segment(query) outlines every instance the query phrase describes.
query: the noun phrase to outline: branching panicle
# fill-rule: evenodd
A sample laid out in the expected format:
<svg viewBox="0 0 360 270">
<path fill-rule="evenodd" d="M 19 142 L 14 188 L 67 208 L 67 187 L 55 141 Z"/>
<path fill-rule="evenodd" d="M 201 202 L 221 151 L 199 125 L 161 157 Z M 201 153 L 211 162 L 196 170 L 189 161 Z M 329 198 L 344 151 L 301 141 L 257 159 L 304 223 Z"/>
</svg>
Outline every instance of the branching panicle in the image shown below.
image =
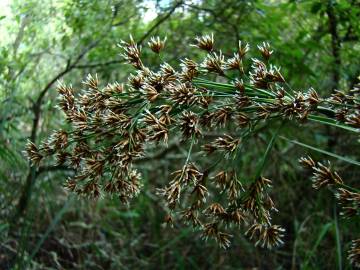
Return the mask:
<svg viewBox="0 0 360 270">
<path fill-rule="evenodd" d="M 250 46 L 240 41 L 229 58 L 215 48 L 213 35 L 198 36 L 193 46 L 206 52 L 206 56 L 201 61 L 185 58 L 175 67 L 163 61 L 157 68 L 149 68 L 141 58 L 141 47 L 130 37 L 130 41 L 122 41 L 119 46 L 123 51 L 122 56 L 135 70 L 123 84 L 116 82 L 103 87 L 97 76 L 88 75 L 83 84 L 84 90 L 76 91 L 71 87 L 58 83 L 59 106 L 63 111 L 71 128 L 55 131 L 48 139 L 38 146 L 31 142 L 26 145 L 27 156 L 36 167 L 54 157 L 54 164 L 62 164 L 74 170 L 74 175 L 65 182 L 65 188 L 79 195 L 95 198 L 106 196 L 117 196 L 121 202 L 129 203 L 132 198 L 138 195 L 142 187 L 141 168 L 137 163 L 149 159 L 148 152 L 158 146 L 175 146 L 184 152 L 179 169 L 174 171 L 170 180 L 156 191 L 164 202 L 166 212 L 165 223 L 172 226 L 177 219 L 201 231 L 204 239 L 213 239 L 223 248 L 229 248 L 232 228 L 242 229 L 247 227 L 246 235 L 258 245 L 268 248 L 278 247 L 283 244 L 284 230 L 281 226 L 272 224 L 272 214 L 278 212 L 270 195 L 272 181 L 262 176 L 262 171 L 252 172 L 252 167 L 240 168 L 238 160 L 250 137 L 264 138 L 257 133 L 267 127 L 270 120 L 285 123 L 284 119 L 298 123 L 303 123 L 327 112 L 319 121 L 358 132 L 360 127 L 360 115 L 358 98 L 360 86 L 356 86 L 351 93 L 337 91 L 329 98 L 322 98 L 312 87 L 306 91 L 293 91 L 286 82 L 278 67 L 272 65 L 271 60 L 274 52 L 266 41 L 258 46 L 263 60 L 252 58 L 251 68 L 246 71 L 245 56 L 250 53 Z M 337 189 L 336 198 L 343 207 L 343 216 L 351 217 L 359 213 L 359 194 L 345 187 L 342 179 L 330 165 L 316 162 L 309 157 L 300 159 L 301 164 L 313 171 L 313 188 L 331 187 Z M 164 50 L 166 38 L 152 37 L 144 50 L 151 50 L 158 55 Z M 359 245 L 355 240 L 348 257 L 356 265 L 359 259 Z M 220 160 L 211 165 L 205 157 L 211 154 Z M 255 173 L 252 179 L 247 173 Z M 231 135 L 229 130 L 236 131 Z"/>
</svg>

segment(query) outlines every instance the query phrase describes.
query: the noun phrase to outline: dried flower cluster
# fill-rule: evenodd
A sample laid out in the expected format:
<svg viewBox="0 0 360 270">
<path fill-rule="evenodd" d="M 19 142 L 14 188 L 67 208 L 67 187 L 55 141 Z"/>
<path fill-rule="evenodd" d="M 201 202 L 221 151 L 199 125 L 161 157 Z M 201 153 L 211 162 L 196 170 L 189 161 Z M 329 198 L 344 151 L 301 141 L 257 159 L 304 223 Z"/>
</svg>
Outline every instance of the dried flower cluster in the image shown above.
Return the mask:
<svg viewBox="0 0 360 270">
<path fill-rule="evenodd" d="M 312 170 L 313 174 L 313 187 L 316 189 L 323 187 L 330 186 L 334 187 L 335 191 L 335 196 L 338 202 L 342 209 L 340 213 L 344 218 L 352 218 L 360 215 L 360 191 L 351 187 L 344 185 L 343 181 L 337 172 L 332 169 L 329 161 L 327 166 L 323 165 L 322 163 L 313 161 L 310 157 L 303 157 L 298 161 L 306 168 Z M 356 267 L 360 267 L 360 239 L 353 241 L 350 249 L 348 258 L 352 264 Z"/>
<path fill-rule="evenodd" d="M 271 181 L 262 176 L 246 177 L 235 167 L 226 164 L 240 155 L 244 140 L 256 132 L 256 127 L 270 118 L 304 121 L 313 115 L 331 111 L 336 119 L 347 126 L 359 127 L 359 115 L 358 90 L 351 94 L 336 93 L 329 99 L 321 99 L 313 88 L 303 92 L 295 92 L 287 86 L 279 68 L 269 63 L 273 53 L 268 42 L 258 46 L 262 59 L 246 59 L 250 46 L 241 42 L 231 58 L 227 58 L 221 51 L 216 50 L 213 35 L 197 37 L 194 46 L 207 54 L 200 63 L 185 57 L 176 69 L 167 63 L 161 64 L 157 70 L 152 70 L 146 66 L 141 58 L 142 48 L 131 39 L 120 43 L 125 60 L 136 69 L 125 84 L 116 83 L 101 87 L 98 78 L 89 75 L 83 83 L 85 88 L 79 93 L 70 86 L 60 84 L 58 88 L 60 98 L 59 105 L 73 129 L 68 131 L 57 131 L 38 147 L 30 141 L 26 152 L 35 166 L 50 156 L 55 156 L 57 164 L 64 164 L 75 170 L 75 175 L 66 182 L 65 187 L 81 195 L 98 197 L 104 194 L 117 195 L 124 202 L 137 195 L 141 187 L 141 176 L 136 167 L 137 160 L 145 156 L 146 147 L 153 144 L 166 144 L 172 139 L 180 139 L 189 146 L 187 157 L 180 169 L 172 173 L 172 178 L 165 187 L 158 189 L 158 193 L 166 203 L 168 211 L 165 221 L 170 224 L 178 219 L 200 231 L 204 239 L 213 238 L 224 248 L 230 246 L 231 228 L 244 228 L 245 234 L 257 244 L 268 248 L 277 247 L 283 243 L 284 228 L 272 223 L 271 214 L 277 211 L 270 195 Z M 313 181 L 316 187 L 343 182 L 341 178 L 322 164 L 311 164 L 317 171 Z M 201 145 L 203 155 L 215 155 L 226 161 L 208 166 L 196 160 L 192 154 L 197 145 Z M 237 135 L 224 134 L 210 141 L 205 132 L 221 130 L 228 127 L 237 131 Z M 165 47 L 165 40 L 153 37 L 148 44 L 151 50 L 157 54 Z M 203 79 L 210 73 L 214 74 L 225 83 Z M 250 70 L 245 70 L 244 60 L 252 62 Z"/>
<path fill-rule="evenodd" d="M 327 167 L 321 163 L 320 162 L 316 163 L 309 157 L 303 157 L 300 159 L 300 163 L 305 167 L 307 167 L 313 170 L 313 178 L 312 176 L 313 184 L 313 188 L 317 189 L 321 188 L 325 186 L 334 185 L 343 183 L 343 181 L 336 171 L 333 171 L 330 166 L 329 162 Z"/>
</svg>

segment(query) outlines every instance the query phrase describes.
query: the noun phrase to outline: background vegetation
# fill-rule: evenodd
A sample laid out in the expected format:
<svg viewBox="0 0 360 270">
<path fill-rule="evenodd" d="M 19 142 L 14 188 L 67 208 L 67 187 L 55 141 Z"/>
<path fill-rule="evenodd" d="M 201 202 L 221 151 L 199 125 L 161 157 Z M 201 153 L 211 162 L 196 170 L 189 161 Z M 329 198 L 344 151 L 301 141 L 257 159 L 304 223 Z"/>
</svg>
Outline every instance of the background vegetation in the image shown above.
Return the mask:
<svg viewBox="0 0 360 270">
<path fill-rule="evenodd" d="M 165 212 L 154 190 L 166 183 L 178 160 L 183 160 L 186 152 L 180 143 L 170 151 L 160 151 L 142 165 L 145 181 L 143 192 L 127 207 L 121 204 L 118 199 L 106 197 L 96 201 L 80 198 L 66 192 L 62 186 L 69 172 L 65 167 L 44 166 L 37 170 L 30 167 L 22 152 L 28 139 L 39 144 L 53 129 L 65 126 L 64 116 L 56 108 L 56 84 L 59 79 L 73 84 L 75 88 L 81 88 L 81 82 L 88 73 L 97 74 L 101 82 L 125 82 L 130 68 L 123 63 L 117 43 L 131 34 L 136 42 L 145 46 L 150 37 L 156 35 L 168 38 L 162 58 L 175 66 L 185 57 L 198 58 L 200 53 L 188 47 L 197 35 L 214 33 L 216 44 L 226 55 L 236 48 L 239 40 L 247 41 L 254 47 L 264 41 L 270 42 L 274 51 L 274 60 L 294 89 L 304 90 L 313 87 L 322 95 L 328 96 L 336 89 L 349 90 L 358 82 L 357 78 L 360 73 L 360 4 L 357 0 L 270 1 L 222 0 L 177 1 L 89 0 L 14 0 L 3 2 L 0 13 L 0 269 L 219 269 L 352 269 L 345 257 L 351 241 L 360 235 L 359 219 L 351 221 L 339 219 L 334 197 L 330 191 L 315 192 L 311 187 L 310 176 L 298 167 L 297 159 L 308 151 L 321 160 L 327 157 L 282 140 L 277 141 L 271 154 L 271 162 L 266 168 L 266 175 L 274 181 L 272 193 L 280 210 L 276 222 L 284 226 L 287 232 L 284 246 L 270 251 L 255 247 L 241 235 L 236 235 L 232 245 L 228 250 L 221 249 L 211 241 L 205 243 L 190 229 L 176 224 L 174 228 L 163 228 Z M 295 125 L 284 131 L 288 137 L 356 160 L 359 156 L 358 139 L 344 132 L 309 124 L 307 129 Z M 252 142 L 242 160 L 244 168 L 263 153 L 271 133 L 267 130 Z M 332 159 L 348 184 L 359 187 L 358 183 L 360 172 L 357 167 Z M 157 66 L 159 60 L 147 50 L 143 52 L 149 66 Z"/>
</svg>

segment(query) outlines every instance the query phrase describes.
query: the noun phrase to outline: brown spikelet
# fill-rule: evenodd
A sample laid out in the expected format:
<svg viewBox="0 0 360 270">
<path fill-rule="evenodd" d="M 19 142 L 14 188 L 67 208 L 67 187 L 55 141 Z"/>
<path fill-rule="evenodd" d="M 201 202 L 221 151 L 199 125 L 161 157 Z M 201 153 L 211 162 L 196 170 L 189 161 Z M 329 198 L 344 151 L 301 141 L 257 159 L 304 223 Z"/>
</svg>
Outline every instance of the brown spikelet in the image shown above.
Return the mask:
<svg viewBox="0 0 360 270">
<path fill-rule="evenodd" d="M 164 218 L 164 224 L 168 226 L 173 227 L 174 225 L 174 221 L 173 217 L 169 214 L 167 214 Z"/>
<path fill-rule="evenodd" d="M 205 71 L 210 72 L 216 73 L 220 75 L 224 75 L 225 64 L 226 64 L 224 57 L 221 51 L 218 54 L 214 52 L 207 55 L 207 56 L 201 65 L 201 66 Z"/>
<path fill-rule="evenodd" d="M 100 90 L 98 89 L 99 83 L 99 82 L 97 74 L 96 74 L 94 78 L 91 74 L 88 74 L 85 81 L 83 81 L 83 84 L 90 88 L 90 89 L 95 90 Z"/>
<path fill-rule="evenodd" d="M 260 45 L 258 45 L 258 49 L 259 49 L 263 57 L 266 61 L 268 61 L 273 52 L 270 48 L 270 47 L 269 43 L 265 42 L 264 42 Z"/>
<path fill-rule="evenodd" d="M 360 129 L 360 111 L 357 112 L 352 114 L 351 114 L 345 117 L 345 122 L 349 125 Z"/>
<path fill-rule="evenodd" d="M 119 45 L 118 46 L 124 50 L 124 53 L 122 55 L 126 61 L 137 69 L 139 70 L 143 70 L 144 68 L 143 64 L 140 58 L 141 51 L 141 47 L 138 46 L 133 39 L 133 38 L 130 34 L 130 40 L 129 42 L 121 41 Z"/>
<path fill-rule="evenodd" d="M 28 140 L 25 150 L 26 152 L 28 157 L 31 161 L 33 165 L 38 166 L 39 166 L 40 163 L 44 156 L 42 155 L 37 147 L 33 142 L 29 141 Z"/>
<path fill-rule="evenodd" d="M 210 52 L 213 50 L 214 46 L 214 39 L 213 34 L 209 35 L 205 35 L 200 37 L 196 37 L 195 40 L 196 40 L 196 44 L 191 45 L 195 47 L 196 47 L 202 50 L 204 50 Z"/>
<path fill-rule="evenodd" d="M 201 225 L 201 221 L 199 219 L 198 215 L 196 211 L 193 207 L 191 207 L 181 212 L 181 218 L 184 222 L 186 224 L 190 224 L 194 227 L 197 227 Z"/>
<path fill-rule="evenodd" d="M 356 239 L 358 240 L 353 240 L 351 244 L 351 247 L 348 253 L 349 254 L 348 257 L 352 265 L 353 264 L 356 268 L 360 268 L 360 239 Z"/>
<path fill-rule="evenodd" d="M 311 169 L 312 168 L 317 165 L 316 164 L 311 158 L 312 157 L 307 156 L 309 157 L 301 157 L 299 160 L 300 163 L 303 167 Z"/>
<path fill-rule="evenodd" d="M 320 163 L 318 163 L 316 167 L 313 168 L 313 187 L 316 189 L 329 185 L 337 184 L 341 184 L 344 182 L 343 181 L 340 176 L 336 172 L 331 170 L 329 166 L 326 166 Z"/>
<path fill-rule="evenodd" d="M 244 73 L 244 69 L 241 57 L 240 56 L 238 53 L 235 53 L 233 57 L 227 60 L 225 65 L 224 68 L 230 70 L 238 70 L 242 73 Z"/>
<path fill-rule="evenodd" d="M 218 216 L 224 214 L 225 212 L 224 208 L 220 205 L 222 204 L 216 203 L 212 203 L 205 211 L 205 213 L 209 215 Z"/>
<path fill-rule="evenodd" d="M 193 136 L 197 137 L 201 135 L 201 132 L 198 126 L 199 121 L 197 115 L 194 113 L 190 111 L 187 111 L 183 113 L 180 120 L 180 131 L 181 129 L 183 135 L 183 139 L 187 139 L 192 137 Z"/>
<path fill-rule="evenodd" d="M 243 45 L 242 41 L 239 41 L 238 44 L 238 55 L 239 55 L 241 59 L 243 59 L 245 55 L 246 55 L 250 48 L 249 44 L 248 43 L 244 44 Z"/>
<path fill-rule="evenodd" d="M 340 214 L 344 217 L 349 218 L 355 216 L 359 214 L 360 208 L 360 193 L 353 192 L 348 190 L 344 188 L 338 188 L 336 194 L 335 192 L 335 196 L 341 206 L 342 206 L 342 210 Z"/>
<path fill-rule="evenodd" d="M 167 39 L 167 37 L 166 37 L 162 40 L 161 41 L 160 37 L 151 37 L 150 41 L 148 43 L 149 46 L 152 51 L 158 54 L 159 54 L 161 50 L 165 47 L 165 43 Z"/>
<path fill-rule="evenodd" d="M 282 240 L 284 233 L 285 230 L 281 227 L 277 225 L 271 225 L 271 226 L 260 224 L 255 223 L 250 227 L 246 233 L 250 238 L 251 239 L 256 238 L 257 240 L 258 241 L 254 244 L 256 245 L 260 245 L 263 247 L 269 248 L 270 249 L 281 245 L 284 243 Z"/>
</svg>

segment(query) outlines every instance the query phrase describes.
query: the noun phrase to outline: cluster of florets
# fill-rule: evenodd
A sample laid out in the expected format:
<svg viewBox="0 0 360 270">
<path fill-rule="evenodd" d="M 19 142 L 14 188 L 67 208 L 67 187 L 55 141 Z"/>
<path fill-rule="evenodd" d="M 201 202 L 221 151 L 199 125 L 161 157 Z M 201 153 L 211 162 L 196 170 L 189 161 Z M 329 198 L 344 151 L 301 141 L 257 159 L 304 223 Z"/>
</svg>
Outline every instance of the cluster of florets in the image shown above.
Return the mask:
<svg viewBox="0 0 360 270">
<path fill-rule="evenodd" d="M 328 102 L 334 110 L 337 121 L 338 121 L 359 129 L 360 127 L 360 83 L 357 83 L 349 93 L 346 93 L 342 91 L 337 90 L 332 94 L 330 98 L 327 99 Z"/>
<path fill-rule="evenodd" d="M 313 187 L 316 189 L 327 187 L 333 187 L 335 196 L 341 208 L 340 214 L 345 218 L 349 218 L 358 217 L 360 214 L 360 194 L 359 190 L 354 189 L 344 184 L 342 179 L 336 171 L 331 166 L 330 162 L 326 165 L 319 162 L 315 162 L 311 157 L 302 157 L 299 161 L 303 166 L 305 168 L 311 170 L 313 174 L 312 178 L 313 182 Z M 356 267 L 360 267 L 360 239 L 353 241 L 350 249 L 348 257 L 352 264 L 356 266 Z"/>
<path fill-rule="evenodd" d="M 164 188 L 158 189 L 158 194 L 165 200 L 168 211 L 165 222 L 172 223 L 178 218 L 202 232 L 203 239 L 213 238 L 223 247 L 229 247 L 232 227 L 247 227 L 245 234 L 262 246 L 270 248 L 282 244 L 284 229 L 278 225 L 272 224 L 271 215 L 276 209 L 269 193 L 271 181 L 259 175 L 255 177 L 245 177 L 237 168 L 218 163 L 207 166 L 197 161 L 192 152 L 200 143 L 202 155 L 217 155 L 229 161 L 234 159 L 240 154 L 243 140 L 255 132 L 258 124 L 269 118 L 306 120 L 310 114 L 317 113 L 319 103 L 330 104 L 328 100 L 321 99 L 313 88 L 306 92 L 295 92 L 288 88 L 279 68 L 269 64 L 273 52 L 267 42 L 258 47 L 263 60 L 253 58 L 250 71 L 246 72 L 243 64 L 250 48 L 248 44 L 239 43 L 237 51 L 228 60 L 222 52 L 215 49 L 213 35 L 198 37 L 194 46 L 207 53 L 201 63 L 185 58 L 177 69 L 164 62 L 156 71 L 148 68 L 141 59 L 142 48 L 131 38 L 129 42 L 121 42 L 119 46 L 124 50 L 123 57 L 137 70 L 128 77 L 126 85 L 114 83 L 101 88 L 98 78 L 89 75 L 83 83 L 85 88 L 79 93 L 70 86 L 60 84 L 58 88 L 60 98 L 59 105 L 73 129 L 68 131 L 57 131 L 38 147 L 30 141 L 27 148 L 28 156 L 36 166 L 46 157 L 55 156 L 58 163 L 73 168 L 75 175 L 64 184 L 68 189 L 85 196 L 98 197 L 103 194 L 117 195 L 124 203 L 138 194 L 142 186 L 140 173 L 136 165 L 146 154 L 146 147 L 153 144 L 167 144 L 172 140 L 181 140 L 189 145 L 189 151 L 181 169 L 174 172 L 172 178 Z M 236 135 L 224 134 L 211 141 L 205 133 L 209 131 L 222 130 L 227 127 L 238 131 Z M 166 40 L 152 38 L 148 45 L 157 55 L 164 49 Z M 323 166 L 319 165 L 318 178 L 319 186 L 335 180 L 326 177 L 338 175 L 328 172 L 322 173 Z M 226 84 L 203 79 L 210 73 L 217 75 Z M 356 122 L 356 112 L 342 117 L 346 123 Z M 337 106 L 333 96 L 331 106 Z"/>
</svg>

